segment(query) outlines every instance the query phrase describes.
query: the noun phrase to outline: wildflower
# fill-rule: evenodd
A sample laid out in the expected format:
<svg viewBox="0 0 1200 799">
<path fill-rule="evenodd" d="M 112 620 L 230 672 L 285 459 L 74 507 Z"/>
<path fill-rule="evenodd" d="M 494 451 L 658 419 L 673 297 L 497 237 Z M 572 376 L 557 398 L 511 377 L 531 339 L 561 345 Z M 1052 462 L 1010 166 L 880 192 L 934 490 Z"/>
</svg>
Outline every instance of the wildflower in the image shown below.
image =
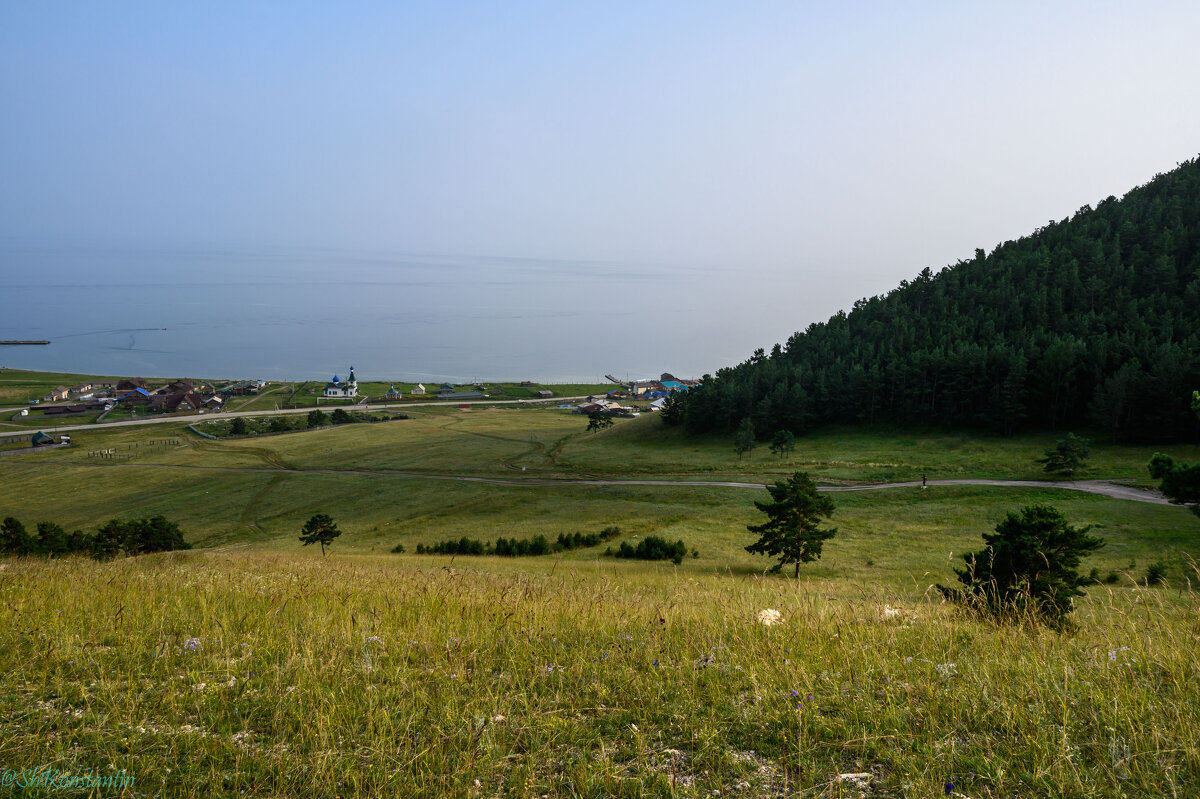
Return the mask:
<svg viewBox="0 0 1200 799">
<path fill-rule="evenodd" d="M 948 663 L 938 664 L 934 666 L 942 677 L 949 677 L 954 675 L 957 673 L 956 668 L 956 664 L 952 662 Z"/>
<path fill-rule="evenodd" d="M 379 643 L 383 642 L 381 638 L 377 636 L 370 636 L 365 640 L 369 643 L 372 642 Z"/>
<path fill-rule="evenodd" d="M 882 617 L 885 619 L 891 619 L 903 616 L 905 612 L 901 609 L 897 608 L 893 608 L 886 604 L 882 610 Z"/>
<path fill-rule="evenodd" d="M 191 651 L 199 649 L 201 644 L 200 639 L 192 637 L 186 640 L 184 644 L 184 649 Z"/>
<path fill-rule="evenodd" d="M 761 625 L 769 627 L 783 622 L 782 614 L 777 610 L 768 608 L 760 611 L 757 615 L 757 620 Z"/>
<path fill-rule="evenodd" d="M 948 796 L 954 792 L 954 784 L 950 781 L 946 781 L 944 785 L 944 794 Z"/>
<path fill-rule="evenodd" d="M 502 723 L 507 719 L 504 715 L 497 714 L 492 717 L 492 722 L 497 724 Z"/>
</svg>

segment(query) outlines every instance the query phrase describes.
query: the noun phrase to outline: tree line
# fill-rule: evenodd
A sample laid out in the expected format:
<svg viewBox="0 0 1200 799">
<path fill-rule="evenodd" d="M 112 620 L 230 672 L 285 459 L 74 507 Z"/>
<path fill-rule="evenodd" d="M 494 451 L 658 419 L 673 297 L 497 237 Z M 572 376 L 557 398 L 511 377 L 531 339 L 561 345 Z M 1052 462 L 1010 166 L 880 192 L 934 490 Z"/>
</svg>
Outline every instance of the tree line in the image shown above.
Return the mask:
<svg viewBox="0 0 1200 799">
<path fill-rule="evenodd" d="M 1200 380 L 1200 158 L 1196 158 L 1117 199 L 1113 197 L 1019 239 L 935 273 L 928 268 L 887 294 L 857 301 L 851 310 L 810 325 L 767 353 L 760 348 L 747 361 L 705 376 L 700 385 L 670 401 L 662 418 L 693 433 L 735 431 L 747 420 L 761 441 L 782 430 L 797 434 L 830 423 L 928 424 L 988 429 L 1007 434 L 1032 429 L 1098 428 L 1114 440 L 1195 441 L 1200 430 L 1186 400 Z"/>
<path fill-rule="evenodd" d="M 121 555 L 129 556 L 190 548 L 178 526 L 160 514 L 147 518 L 122 520 L 112 518 L 91 534 L 78 530 L 68 532 L 58 523 L 47 521 L 37 523 L 34 533 L 30 533 L 23 523 L 15 517 L 9 516 L 0 521 L 0 554 L 56 557 L 72 554 L 86 554 L 98 560 L 108 560 Z"/>
</svg>

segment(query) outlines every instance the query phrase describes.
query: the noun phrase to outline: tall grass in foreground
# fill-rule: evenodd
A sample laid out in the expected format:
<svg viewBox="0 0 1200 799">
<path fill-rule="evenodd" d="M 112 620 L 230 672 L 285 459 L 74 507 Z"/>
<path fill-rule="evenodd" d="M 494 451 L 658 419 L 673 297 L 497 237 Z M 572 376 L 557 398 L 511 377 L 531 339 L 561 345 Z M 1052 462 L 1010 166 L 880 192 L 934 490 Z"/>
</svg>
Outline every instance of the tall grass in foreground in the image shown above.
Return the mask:
<svg viewBox="0 0 1200 799">
<path fill-rule="evenodd" d="M 1075 615 L 1079 628 L 1067 635 L 1036 627 L 991 626 L 934 599 L 900 606 L 893 594 L 845 583 L 684 576 L 667 567 L 508 575 L 427 566 L 429 561 L 192 552 L 111 562 L 8 560 L 0 571 L 0 768 L 127 774 L 136 779 L 127 796 L 712 796 L 714 791 L 753 796 L 940 796 L 947 781 L 965 797 L 1200 795 L 1200 596 L 1185 588 L 1094 587 Z M 780 610 L 783 622 L 767 627 L 756 620 L 764 607 Z M 839 781 L 849 771 L 870 776 Z"/>
</svg>

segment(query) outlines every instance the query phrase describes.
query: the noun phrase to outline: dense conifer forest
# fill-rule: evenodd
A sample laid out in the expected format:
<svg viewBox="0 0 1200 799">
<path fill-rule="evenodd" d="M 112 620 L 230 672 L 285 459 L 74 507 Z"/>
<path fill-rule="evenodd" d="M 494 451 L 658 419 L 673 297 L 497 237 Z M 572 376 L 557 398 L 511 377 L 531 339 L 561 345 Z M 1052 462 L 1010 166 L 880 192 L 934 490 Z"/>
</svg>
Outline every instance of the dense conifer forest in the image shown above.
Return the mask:
<svg viewBox="0 0 1200 799">
<path fill-rule="evenodd" d="M 1112 197 L 1032 233 L 935 273 L 928 268 L 886 295 L 860 300 L 853 307 L 790 337 L 787 342 L 706 379 L 671 407 L 665 417 L 692 432 L 733 431 L 748 417 L 761 440 L 782 429 L 797 434 L 828 423 L 878 423 L 983 428 L 1003 433 L 1090 427 L 1121 441 L 1192 441 L 1200 435 L 1196 416 L 1189 411 L 1191 392 L 1200 386 L 1200 158 L 1196 158 L 1117 199 Z"/>
</svg>

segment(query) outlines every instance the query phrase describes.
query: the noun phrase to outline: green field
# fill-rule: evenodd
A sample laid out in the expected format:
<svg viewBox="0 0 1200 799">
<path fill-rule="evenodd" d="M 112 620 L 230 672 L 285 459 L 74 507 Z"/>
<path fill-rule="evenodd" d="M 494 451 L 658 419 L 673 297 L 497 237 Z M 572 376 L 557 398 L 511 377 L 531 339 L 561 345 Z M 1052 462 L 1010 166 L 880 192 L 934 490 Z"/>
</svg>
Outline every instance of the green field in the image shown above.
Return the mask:
<svg viewBox="0 0 1200 799">
<path fill-rule="evenodd" d="M 761 448 L 740 460 L 722 438 L 687 439 L 648 415 L 588 434 L 585 419 L 553 408 L 405 408 L 410 419 L 234 440 L 208 441 L 177 425 L 79 430 L 70 449 L 0 458 L 0 515 L 90 530 L 109 518 L 165 514 L 199 550 L 114 561 L 13 559 L 0 563 L 0 744 L 9 768 L 123 769 L 138 781 L 128 795 L 498 796 L 935 796 L 951 780 L 959 796 L 1190 796 L 1200 790 L 1200 672 L 1196 556 L 1200 548 L 1200 519 L 1181 508 L 1115 500 L 1056 488 L 932 487 L 835 494 L 837 535 L 797 581 L 763 574 L 771 563 L 743 551 L 766 491 L 734 487 L 544 484 L 543 480 L 622 479 L 766 481 L 802 468 L 824 483 L 955 477 L 1041 479 L 1037 459 L 1055 435 L 986 439 L 958 433 L 832 430 L 807 437 L 782 461 Z M 1093 524 L 1107 545 L 1083 564 L 1115 582 L 1090 588 L 1069 631 L 992 625 L 944 605 L 934 588 L 1008 511 L 1035 502 L 1054 504 L 1075 524 Z M 415 546 L 463 536 L 483 540 L 598 531 L 613 524 L 630 543 L 653 533 L 698 551 L 677 567 L 604 558 L 604 546 L 533 558 L 417 556 Z M 1148 483 L 1144 467 L 1155 448 L 1096 444 L 1085 476 Z M 303 522 L 317 511 L 332 514 L 343 531 L 326 558 L 296 540 Z M 1149 564 L 1167 565 L 1166 585 L 1140 585 Z M 763 608 L 780 609 L 785 623 L 767 629 L 754 620 Z M 1196 447 L 1169 447 L 1184 461 L 1200 457 Z M 861 793 L 843 773 L 867 773 Z"/>
</svg>

